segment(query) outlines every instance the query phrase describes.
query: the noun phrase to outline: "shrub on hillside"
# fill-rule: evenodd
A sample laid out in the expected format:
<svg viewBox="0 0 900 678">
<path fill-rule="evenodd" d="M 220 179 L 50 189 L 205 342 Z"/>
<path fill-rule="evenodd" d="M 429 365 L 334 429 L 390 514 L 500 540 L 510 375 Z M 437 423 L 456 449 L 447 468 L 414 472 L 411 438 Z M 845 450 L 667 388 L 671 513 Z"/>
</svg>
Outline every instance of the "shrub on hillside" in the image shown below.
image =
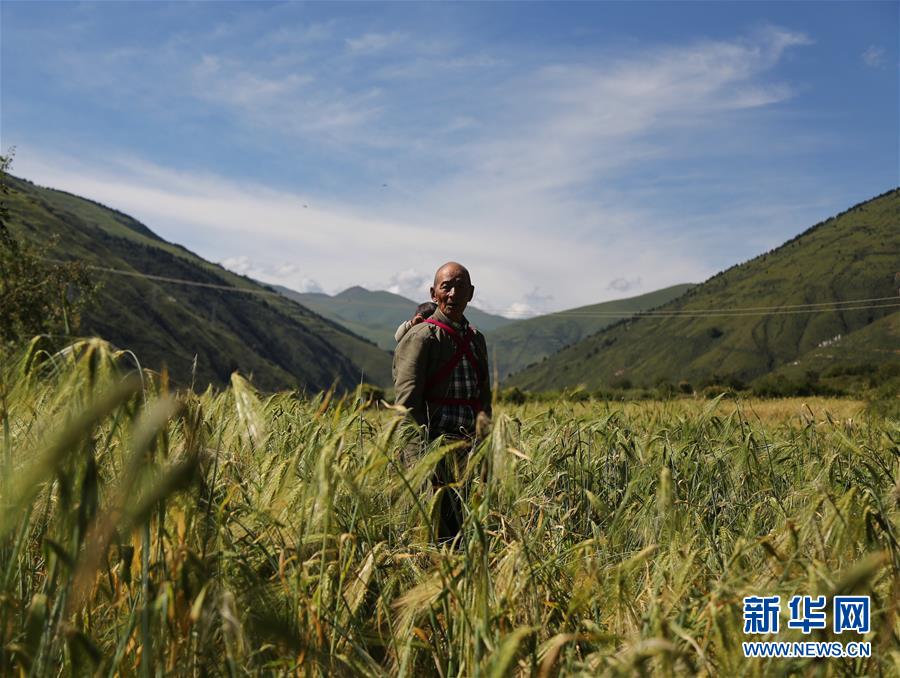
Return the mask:
<svg viewBox="0 0 900 678">
<path fill-rule="evenodd" d="M 54 262 L 48 256 L 57 241 L 53 236 L 45 239 L 39 247 L 16 238 L 8 228 L 9 214 L 5 199 L 9 192 L 7 174 L 12 158 L 12 154 L 0 156 L 0 354 L 37 334 L 54 333 L 73 334 L 79 323 L 81 311 L 95 298 L 97 288 L 83 263 L 78 261 Z"/>
<path fill-rule="evenodd" d="M 772 375 L 767 375 L 754 382 L 751 390 L 754 395 L 761 397 L 777 398 L 784 397 L 833 396 L 845 395 L 843 391 L 818 380 L 818 373 L 809 372 L 803 377 L 797 378 Z"/>
<path fill-rule="evenodd" d="M 517 387 L 510 387 L 512 388 L 503 389 L 498 392 L 497 401 L 501 403 L 506 403 L 515 405 L 519 405 L 523 404 L 529 400 L 530 394 L 521 390 Z"/>
</svg>

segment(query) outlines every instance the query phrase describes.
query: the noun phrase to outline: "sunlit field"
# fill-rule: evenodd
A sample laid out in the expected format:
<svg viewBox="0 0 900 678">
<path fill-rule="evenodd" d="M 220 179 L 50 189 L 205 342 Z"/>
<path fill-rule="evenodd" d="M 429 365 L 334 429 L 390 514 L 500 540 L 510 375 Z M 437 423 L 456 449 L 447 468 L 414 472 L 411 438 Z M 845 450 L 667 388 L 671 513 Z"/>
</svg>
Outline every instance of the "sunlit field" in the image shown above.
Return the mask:
<svg viewBox="0 0 900 678">
<path fill-rule="evenodd" d="M 867 405 L 865 401 L 842 398 L 817 397 L 769 399 L 736 399 L 726 394 L 715 406 L 715 414 L 721 417 L 737 416 L 741 419 L 764 425 L 786 424 L 796 426 L 805 426 L 813 422 L 817 424 L 842 422 L 851 428 L 855 421 L 866 416 Z M 526 404 L 507 411 L 520 418 L 536 416 L 557 411 L 579 419 L 600 416 L 616 411 L 629 419 L 652 413 L 662 416 L 694 417 L 706 409 L 710 400 L 698 398 L 681 398 L 668 401 L 648 402 L 591 401 L 578 403 L 558 403 L 549 406 L 545 403 Z"/>
<path fill-rule="evenodd" d="M 227 390 L 196 395 L 169 389 L 165 375 L 128 373 L 133 361 L 95 340 L 53 356 L 33 350 L 2 368 L 0 508 L 0 675 L 415 675 L 462 676 L 633 675 L 640 672 L 734 676 L 790 673 L 900 675 L 900 424 L 867 414 L 866 403 L 843 400 L 756 401 L 693 399 L 641 403 L 563 402 L 497 407 L 492 432 L 476 449 L 457 490 L 465 495 L 466 519 L 459 547 L 433 545 L 435 500 L 428 489 L 431 469 L 450 448 L 433 443 L 410 470 L 399 462 L 407 438 L 397 412 L 347 397 L 260 394 L 238 375 Z M 776 640 L 867 640 L 872 657 L 855 659 L 745 659 L 742 609 L 744 596 L 852 594 L 871 595 L 871 633 L 837 638 L 829 627 L 804 635 L 783 625 Z"/>
</svg>

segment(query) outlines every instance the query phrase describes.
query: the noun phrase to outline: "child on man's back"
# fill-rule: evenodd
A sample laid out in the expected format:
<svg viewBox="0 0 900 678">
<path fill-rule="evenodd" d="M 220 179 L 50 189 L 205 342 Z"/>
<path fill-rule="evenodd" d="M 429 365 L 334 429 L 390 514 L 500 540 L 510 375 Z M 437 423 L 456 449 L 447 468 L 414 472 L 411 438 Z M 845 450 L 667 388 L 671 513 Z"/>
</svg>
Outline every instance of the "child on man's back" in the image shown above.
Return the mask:
<svg viewBox="0 0 900 678">
<path fill-rule="evenodd" d="M 433 314 L 437 307 L 434 302 L 425 302 L 418 306 L 415 313 L 411 319 L 405 321 L 399 325 L 395 334 L 395 340 L 399 343 L 402 338 L 409 330 L 413 326 L 422 323 Z"/>
</svg>

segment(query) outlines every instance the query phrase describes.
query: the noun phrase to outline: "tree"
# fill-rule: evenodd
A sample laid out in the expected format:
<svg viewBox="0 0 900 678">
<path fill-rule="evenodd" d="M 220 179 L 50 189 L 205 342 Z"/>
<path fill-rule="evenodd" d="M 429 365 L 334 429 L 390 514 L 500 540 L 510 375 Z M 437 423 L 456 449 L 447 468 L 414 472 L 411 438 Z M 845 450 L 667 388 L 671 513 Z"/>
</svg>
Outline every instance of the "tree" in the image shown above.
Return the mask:
<svg viewBox="0 0 900 678">
<path fill-rule="evenodd" d="M 38 246 L 16 238 L 10 228 L 11 215 L 8 202 L 11 191 L 8 171 L 12 163 L 14 148 L 5 155 L 0 155 L 0 353 L 8 350 L 26 338 L 42 333 L 62 333 L 69 335 L 77 328 L 81 312 L 96 296 L 97 287 L 84 264 L 78 261 L 56 262 L 48 256 L 58 239 L 53 236 Z"/>
</svg>

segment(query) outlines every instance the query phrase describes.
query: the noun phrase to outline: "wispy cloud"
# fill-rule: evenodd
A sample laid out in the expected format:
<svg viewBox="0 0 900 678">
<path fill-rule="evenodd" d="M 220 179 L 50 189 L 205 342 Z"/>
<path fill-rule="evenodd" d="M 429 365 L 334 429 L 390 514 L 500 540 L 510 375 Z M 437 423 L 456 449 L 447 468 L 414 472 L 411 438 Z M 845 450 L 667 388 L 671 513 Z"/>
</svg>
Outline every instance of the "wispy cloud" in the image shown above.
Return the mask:
<svg viewBox="0 0 900 678">
<path fill-rule="evenodd" d="M 883 66 L 885 62 L 885 49 L 875 45 L 871 45 L 861 54 L 861 58 L 865 65 L 873 68 L 877 68 Z"/>
<path fill-rule="evenodd" d="M 203 55 L 191 70 L 191 91 L 195 97 L 221 107 L 239 120 L 260 129 L 277 129 L 283 134 L 305 137 L 312 135 L 335 135 L 336 139 L 346 140 L 346 132 L 358 130 L 380 113 L 379 90 L 372 88 L 352 93 L 330 83 L 322 83 L 317 75 L 307 72 L 294 72 L 266 75 L 264 69 L 249 67 L 235 60 L 224 60 L 215 56 Z"/>
<path fill-rule="evenodd" d="M 17 158 L 15 171 L 38 182 L 94 199 L 137 217 L 167 240 L 178 242 L 209 259 L 224 262 L 233 270 L 301 290 L 314 287 L 334 293 L 359 282 L 417 299 L 426 295 L 432 271 L 449 259 L 463 260 L 471 269 L 477 287 L 475 305 L 508 312 L 528 312 L 592 302 L 609 293 L 604 289 L 581 286 L 575 295 L 569 286 L 595 266 L 614 274 L 636 265 L 657 271 L 659 286 L 693 278 L 703 264 L 670 251 L 649 250 L 638 236 L 623 240 L 615 253 L 553 234 L 523 230 L 512 239 L 506 230 L 490 229 L 490 215 L 454 227 L 453 237 L 448 240 L 442 219 L 400 219 L 387 214 L 362 213 L 318 195 L 289 193 L 212 175 L 178 171 L 126 158 L 95 160 L 43 155 L 23 145 Z M 417 209 L 426 214 L 436 207 L 423 202 Z M 535 289 L 533 280 L 540 280 L 545 293 Z"/>
<path fill-rule="evenodd" d="M 84 153 L 79 161 L 22 144 L 17 169 L 35 180 L 100 200 L 139 217 L 158 232 L 234 269 L 298 289 L 321 288 L 334 292 L 356 283 L 382 287 L 417 300 L 425 296 L 433 269 L 450 258 L 464 261 L 474 273 L 477 306 L 520 316 L 602 301 L 643 284 L 644 289 L 700 279 L 720 267 L 689 236 L 699 217 L 670 209 L 675 190 L 653 184 L 649 178 L 676 168 L 698 186 L 720 179 L 699 161 L 727 147 L 731 158 L 754 152 L 759 138 L 741 116 L 791 100 L 795 85 L 772 74 L 788 50 L 811 44 L 807 35 L 774 27 L 729 40 L 635 47 L 610 55 L 532 60 L 510 48 L 472 46 L 437 35 L 424 40 L 406 31 L 376 32 L 312 22 L 292 40 L 291 32 L 274 28 L 273 41 L 288 48 L 269 55 L 241 52 L 241 27 L 230 25 L 194 44 L 175 38 L 153 53 L 136 48 L 115 58 L 103 51 L 71 57 L 85 83 L 97 58 L 103 58 L 104 78 L 95 91 L 121 96 L 150 96 L 173 107 L 183 103 L 231 122 L 223 133 L 251 129 L 290 157 L 353 165 L 337 185 L 323 180 L 303 188 L 275 188 L 233 176 L 188 171 L 110 152 Z M 735 220 L 727 204 L 705 205 L 703 220 Z M 740 187 L 746 175 L 738 169 L 728 183 Z M 315 155 L 322 144 L 330 144 L 328 156 Z M 429 97 L 420 92 L 419 79 L 429 84 Z M 362 186 L 376 179 L 377 195 Z M 641 178 L 626 187 L 629 172 Z M 731 126 L 740 117 L 741 136 Z"/>
<path fill-rule="evenodd" d="M 194 89 L 198 97 L 244 109 L 257 109 L 261 107 L 270 107 L 287 99 L 297 97 L 303 88 L 313 83 L 315 79 L 312 75 L 303 73 L 291 73 L 278 77 L 266 77 L 250 71 L 243 70 L 240 64 L 211 55 L 204 55 L 192 70 Z"/>
<path fill-rule="evenodd" d="M 730 42 L 704 42 L 684 47 L 660 48 L 594 65 L 564 63 L 543 67 L 503 88 L 508 106 L 482 141 L 463 150 L 468 153 L 467 174 L 477 173 L 476 184 L 486 178 L 515 183 L 525 190 L 551 190 L 590 182 L 598 173 L 615 171 L 624 165 L 672 151 L 673 138 L 652 138 L 674 129 L 696 136 L 688 142 L 694 144 L 725 113 L 775 104 L 792 96 L 789 84 L 759 79 L 789 47 L 809 43 L 806 35 L 770 28 L 754 37 Z"/>
<path fill-rule="evenodd" d="M 353 53 L 358 54 L 373 54 L 380 53 L 388 49 L 402 45 L 409 40 L 409 36 L 399 31 L 387 33 L 370 32 L 356 37 L 346 39 L 347 48 Z"/>
<path fill-rule="evenodd" d="M 320 284 L 316 280 L 303 275 L 303 268 L 295 262 L 284 262 L 277 264 L 252 260 L 245 255 L 240 255 L 226 258 L 219 262 L 224 268 L 262 282 L 282 285 L 299 292 L 313 292 L 320 293 L 324 291 Z"/>
</svg>

